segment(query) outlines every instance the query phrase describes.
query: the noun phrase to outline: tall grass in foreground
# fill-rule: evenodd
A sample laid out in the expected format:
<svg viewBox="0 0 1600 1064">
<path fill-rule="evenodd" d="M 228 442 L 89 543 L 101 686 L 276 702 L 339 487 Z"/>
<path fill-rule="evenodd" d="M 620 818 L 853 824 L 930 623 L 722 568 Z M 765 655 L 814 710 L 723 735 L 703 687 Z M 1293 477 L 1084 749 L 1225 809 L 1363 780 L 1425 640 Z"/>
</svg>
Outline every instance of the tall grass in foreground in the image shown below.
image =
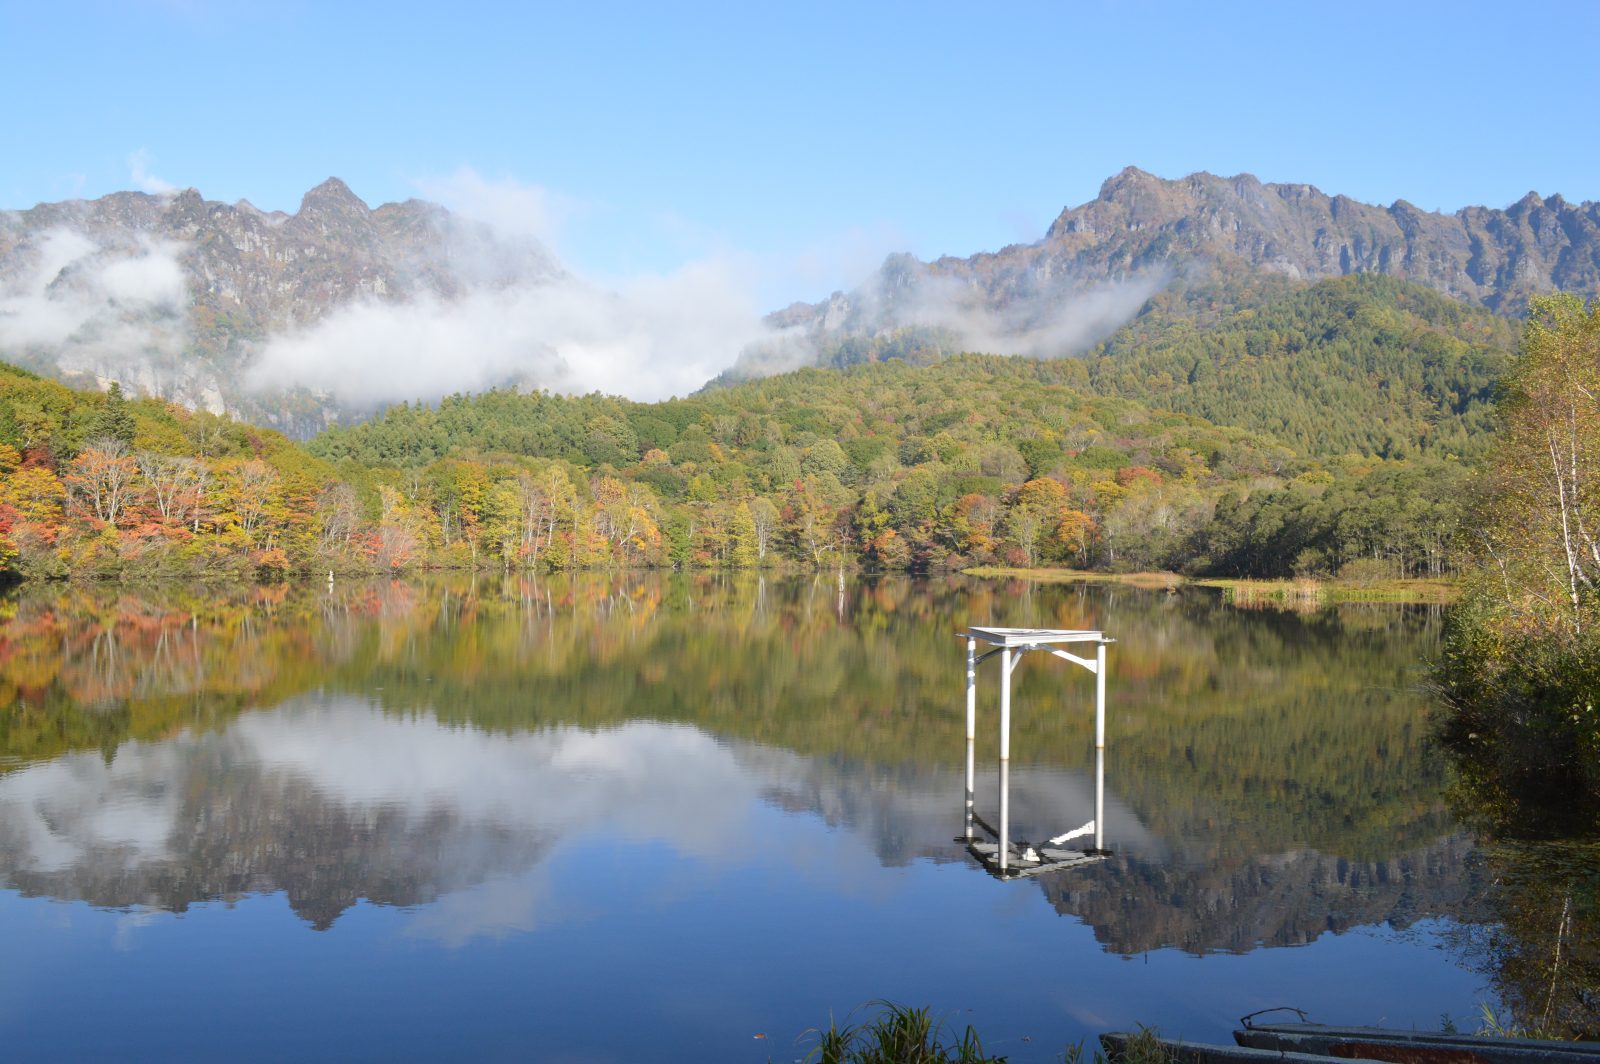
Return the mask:
<svg viewBox="0 0 1600 1064">
<path fill-rule="evenodd" d="M 959 1040 L 948 1045 L 941 1043 L 943 1023 L 934 1020 L 928 1008 L 913 1008 L 885 1001 L 869 1003 L 869 1007 L 878 1009 L 878 1015 L 859 1023 L 840 1026 L 831 1019 L 828 1028 L 813 1031 L 818 1042 L 804 1060 L 821 1064 L 1004 1064 L 1006 1057 L 986 1055 L 974 1027 L 967 1026 Z"/>
<path fill-rule="evenodd" d="M 946 1045 L 940 1041 L 943 1024 L 933 1019 L 929 1009 L 903 1006 L 887 1001 L 874 1001 L 864 1007 L 877 1011 L 870 1019 L 841 1027 L 831 1019 L 828 1028 L 806 1032 L 816 1037 L 816 1044 L 804 1059 L 817 1064 L 1005 1064 L 1007 1057 L 987 1055 L 974 1028 L 968 1024 L 959 1040 Z M 1172 1059 L 1155 1030 L 1141 1025 L 1135 1033 L 1125 1038 L 1116 1064 L 1168 1064 Z M 1097 1047 L 1087 1052 L 1081 1043 L 1067 1046 L 1061 1056 L 1062 1064 L 1106 1064 L 1107 1056 Z"/>
</svg>

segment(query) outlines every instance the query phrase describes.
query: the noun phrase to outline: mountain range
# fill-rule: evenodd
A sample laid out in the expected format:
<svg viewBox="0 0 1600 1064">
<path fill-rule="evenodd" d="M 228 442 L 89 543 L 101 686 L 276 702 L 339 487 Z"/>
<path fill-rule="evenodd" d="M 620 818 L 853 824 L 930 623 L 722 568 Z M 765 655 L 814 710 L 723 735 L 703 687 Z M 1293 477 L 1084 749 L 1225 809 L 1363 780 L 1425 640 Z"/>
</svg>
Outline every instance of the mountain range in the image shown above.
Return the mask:
<svg viewBox="0 0 1600 1064">
<path fill-rule="evenodd" d="M 1505 209 L 1471 206 L 1450 214 L 1424 211 L 1403 200 L 1382 208 L 1301 184 L 1267 184 L 1246 173 L 1228 178 L 1201 172 L 1169 181 L 1130 166 L 1105 182 L 1095 200 L 1062 211 L 1041 240 L 963 258 L 947 256 L 925 263 L 906 255 L 892 256 L 861 287 L 817 303 L 796 303 L 770 317 L 779 326 L 804 329 L 816 338 L 827 362 L 846 364 L 864 359 L 849 337 L 879 337 L 878 353 L 899 354 L 922 347 L 971 349 L 1052 357 L 1076 353 L 1140 314 L 1150 296 L 1169 288 L 1189 295 L 1188 303 L 1214 304 L 1219 288 L 1236 297 L 1349 274 L 1379 274 L 1400 278 L 1509 317 L 1521 314 L 1530 295 L 1551 290 L 1590 292 L 1600 288 L 1600 204 L 1529 194 Z"/>
<path fill-rule="evenodd" d="M 314 428 L 317 417 L 297 426 L 296 405 L 282 395 L 262 398 L 242 387 L 239 375 L 269 339 L 324 320 L 338 309 L 365 302 L 405 304 L 429 297 L 451 300 L 470 290 L 557 280 L 563 273 L 555 259 L 535 242 L 513 238 L 429 202 L 414 199 L 370 208 L 336 177 L 306 192 L 296 213 L 263 212 L 244 200 L 231 204 L 205 200 L 194 188 L 163 196 L 133 191 L 0 213 L 0 359 L 81 384 L 119 382 L 132 393 L 167 397 L 191 406 L 253 415 L 287 427 Z"/>
<path fill-rule="evenodd" d="M 1506 208 L 1468 207 L 1451 214 L 1424 211 L 1402 200 L 1382 208 L 1304 186 L 1198 173 L 1172 181 L 1129 167 L 1105 182 L 1095 200 L 1064 210 L 1038 242 L 929 262 L 894 254 L 858 288 L 815 303 L 796 303 L 765 318 L 772 341 L 746 346 L 735 374 L 966 350 L 1051 357 L 1080 353 L 1149 310 L 1157 293 L 1177 293 L 1179 307 L 1213 303 L 1220 288 L 1236 302 L 1252 293 L 1352 273 L 1390 274 L 1505 316 L 1516 316 L 1532 293 L 1555 289 L 1587 293 L 1600 287 L 1600 204 L 1530 194 Z M 306 435 L 361 405 L 335 391 L 265 385 L 248 377 L 266 347 L 352 307 L 408 307 L 426 301 L 448 308 L 473 293 L 554 286 L 570 276 L 553 254 L 531 239 L 509 235 L 428 202 L 413 200 L 370 208 L 336 177 L 307 192 L 295 214 L 206 200 L 194 189 L 163 196 L 127 192 L 0 213 L 0 359 L 83 384 L 108 385 L 264 421 Z M 563 387 L 532 340 L 525 361 L 497 368 L 489 384 Z"/>
</svg>

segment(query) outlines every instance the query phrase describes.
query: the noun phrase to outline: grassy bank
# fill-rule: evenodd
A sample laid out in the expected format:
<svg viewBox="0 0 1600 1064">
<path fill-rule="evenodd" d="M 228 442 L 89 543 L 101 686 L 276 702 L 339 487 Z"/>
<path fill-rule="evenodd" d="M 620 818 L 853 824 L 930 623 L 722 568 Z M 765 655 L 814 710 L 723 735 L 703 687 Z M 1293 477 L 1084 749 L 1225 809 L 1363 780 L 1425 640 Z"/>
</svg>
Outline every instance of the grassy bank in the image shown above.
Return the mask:
<svg viewBox="0 0 1600 1064">
<path fill-rule="evenodd" d="M 1184 585 L 1221 589 L 1227 602 L 1243 607 L 1318 608 L 1342 603 L 1363 602 L 1407 604 L 1448 604 L 1459 598 L 1459 582 L 1450 579 L 1312 580 L 1190 579 L 1170 572 L 1106 573 L 1066 569 L 979 567 L 964 570 L 964 574 L 982 578 L 1019 578 L 1045 583 L 1113 583 L 1158 590 L 1172 590 Z"/>
<path fill-rule="evenodd" d="M 1461 594 L 1458 582 L 1448 579 L 1396 579 L 1354 582 L 1338 580 L 1247 580 L 1218 578 L 1188 581 L 1193 585 L 1221 589 L 1226 600 L 1241 606 L 1264 605 L 1330 605 L 1359 602 L 1410 604 L 1450 604 Z"/>
<path fill-rule="evenodd" d="M 1111 573 L 1059 568 L 1022 568 L 983 566 L 961 570 L 966 575 L 983 578 L 1020 578 L 1042 583 L 1114 583 L 1159 590 L 1178 587 L 1186 582 L 1182 576 L 1168 572 Z"/>
</svg>

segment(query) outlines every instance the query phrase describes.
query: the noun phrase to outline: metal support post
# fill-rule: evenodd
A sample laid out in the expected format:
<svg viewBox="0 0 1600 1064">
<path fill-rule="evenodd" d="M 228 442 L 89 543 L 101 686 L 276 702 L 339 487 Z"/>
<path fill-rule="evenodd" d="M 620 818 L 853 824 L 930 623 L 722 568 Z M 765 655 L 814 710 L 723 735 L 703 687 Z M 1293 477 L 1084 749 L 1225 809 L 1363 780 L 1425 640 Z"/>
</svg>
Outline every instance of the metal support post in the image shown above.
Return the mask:
<svg viewBox="0 0 1600 1064">
<path fill-rule="evenodd" d="M 1097 748 L 1095 754 L 1094 826 L 1094 846 L 1097 851 L 1104 851 L 1104 828 L 1105 824 L 1104 801 L 1104 785 L 1105 751 L 1103 746 Z"/>
<path fill-rule="evenodd" d="M 965 838 L 970 841 L 974 838 L 975 792 L 976 683 L 976 640 L 968 639 L 967 644 L 966 698 L 966 748 L 965 771 Z"/>
<path fill-rule="evenodd" d="M 1106 644 L 1100 641 L 1096 648 L 1095 681 L 1096 685 L 1095 722 L 1095 745 L 1097 750 L 1105 748 L 1105 684 L 1106 662 Z"/>
<path fill-rule="evenodd" d="M 1008 867 L 1009 847 L 1009 767 L 1012 652 L 1008 646 L 1001 651 L 1000 668 L 1001 687 L 1000 694 L 999 780 L 1000 826 L 998 845 L 999 864 L 1002 872 Z"/>
</svg>

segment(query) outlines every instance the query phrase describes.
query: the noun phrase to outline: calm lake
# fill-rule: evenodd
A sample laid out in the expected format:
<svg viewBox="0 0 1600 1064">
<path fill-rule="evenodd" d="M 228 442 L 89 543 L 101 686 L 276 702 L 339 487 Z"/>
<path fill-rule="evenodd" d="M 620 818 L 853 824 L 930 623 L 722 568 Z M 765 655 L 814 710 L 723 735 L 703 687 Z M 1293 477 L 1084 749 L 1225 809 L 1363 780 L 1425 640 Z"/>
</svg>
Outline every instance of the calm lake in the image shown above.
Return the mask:
<svg viewBox="0 0 1600 1064">
<path fill-rule="evenodd" d="M 0 601 L 0 1042 L 8 1059 L 796 1061 L 810 1048 L 802 1032 L 876 998 L 927 1006 L 1015 1061 L 1056 1061 L 1066 1044 L 1143 1023 L 1176 1037 L 1222 1040 L 1245 1012 L 1294 1004 L 1321 1022 L 1438 1029 L 1445 1013 L 1474 1029 L 1482 1002 L 1498 1006 L 1492 862 L 1448 812 L 1445 765 L 1429 751 L 1423 665 L 1439 646 L 1437 610 L 1365 605 L 1305 615 L 1234 609 L 1207 592 L 996 582 L 625 575 L 171 593 L 49 588 Z M 1018 881 L 995 880 L 957 842 L 963 811 L 964 644 L 953 633 L 969 624 L 1103 629 L 1111 635 L 1104 861 Z M 1016 670 L 1011 781 L 1013 830 L 1036 839 L 1082 824 L 1093 808 L 1093 677 L 1037 654 Z M 981 673 L 978 809 L 995 809 L 996 669 Z"/>
</svg>

